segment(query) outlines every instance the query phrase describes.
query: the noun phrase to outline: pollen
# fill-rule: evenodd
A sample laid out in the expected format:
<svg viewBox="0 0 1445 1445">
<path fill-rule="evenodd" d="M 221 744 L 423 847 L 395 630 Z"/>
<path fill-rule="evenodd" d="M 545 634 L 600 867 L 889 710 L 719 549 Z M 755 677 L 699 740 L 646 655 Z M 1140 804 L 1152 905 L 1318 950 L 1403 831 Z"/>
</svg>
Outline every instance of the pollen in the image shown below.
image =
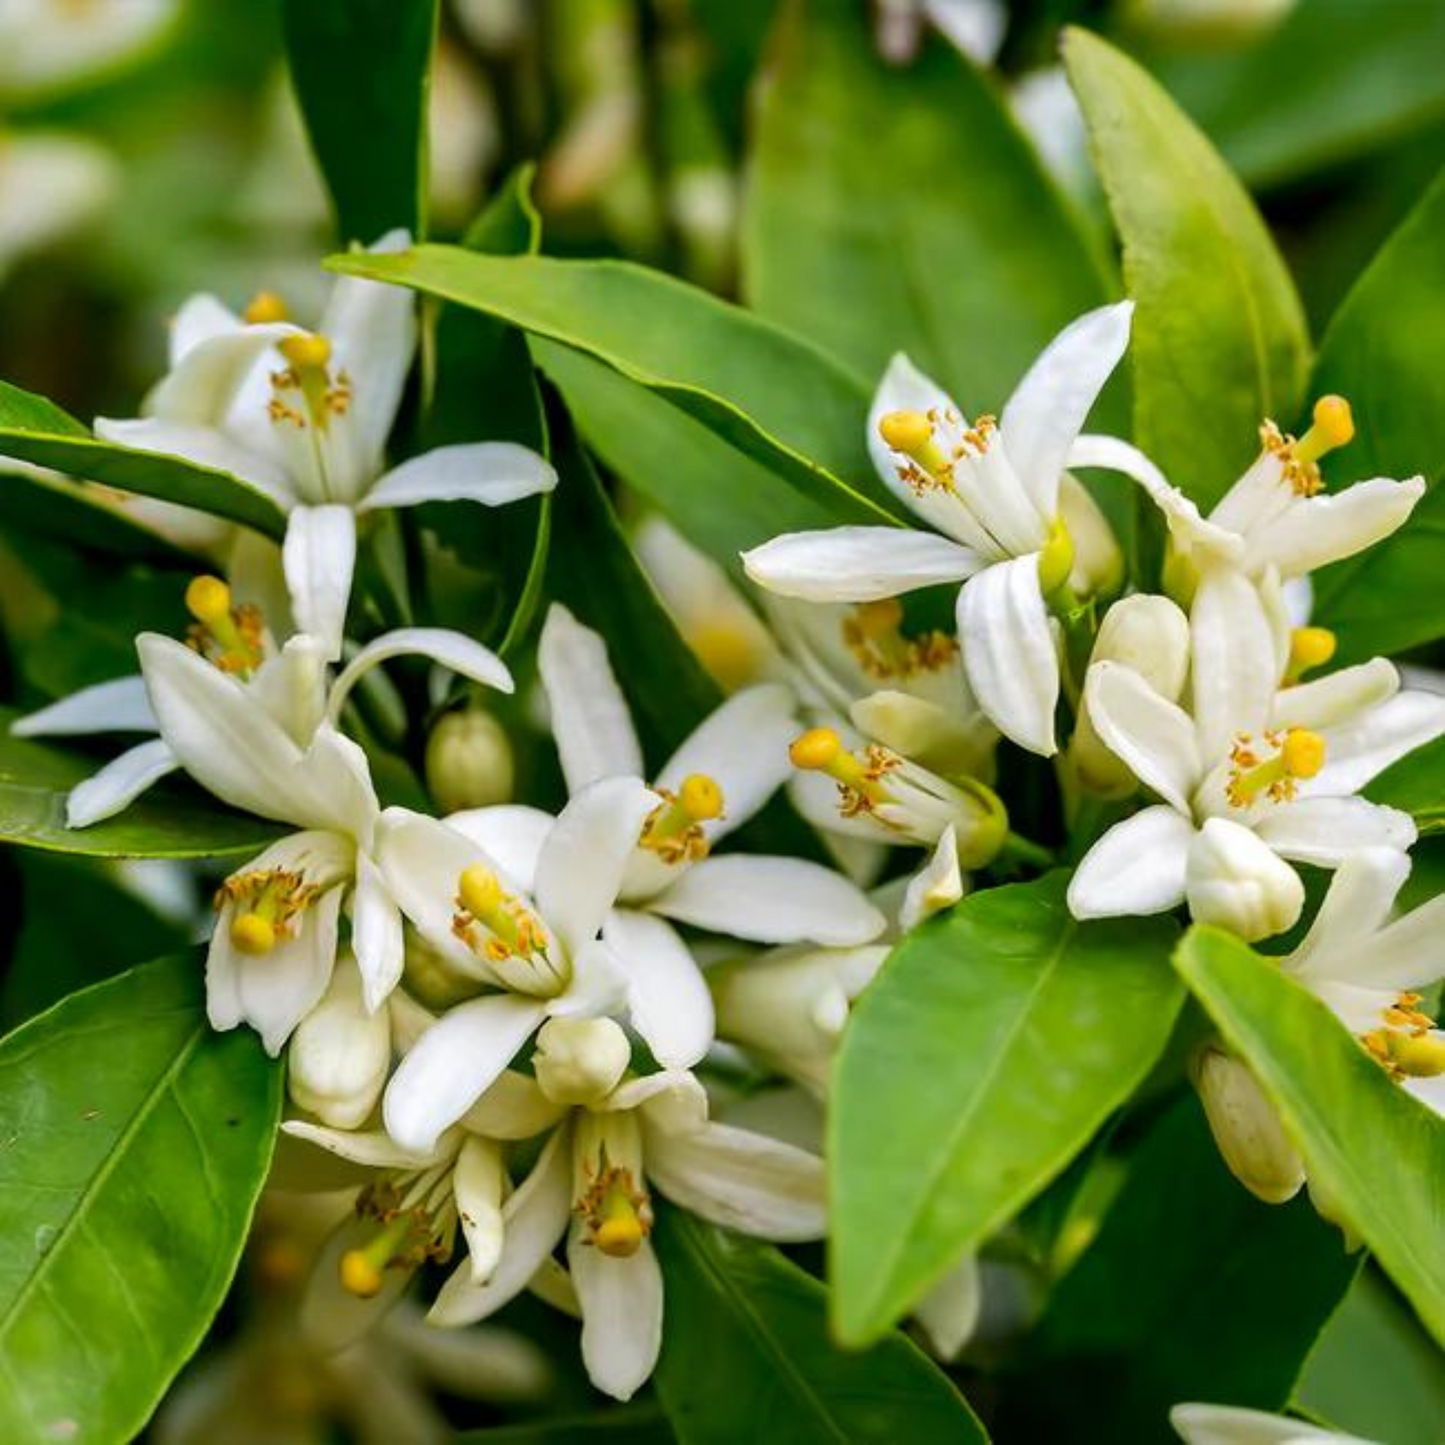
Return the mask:
<svg viewBox="0 0 1445 1445">
<path fill-rule="evenodd" d="M 1289 730 L 1282 746 L 1281 755 L 1288 775 L 1293 778 L 1306 780 L 1317 776 L 1325 764 L 1326 748 L 1324 739 L 1317 733 L 1307 729 L 1295 727 Z"/>
<path fill-rule="evenodd" d="M 315 333 L 303 333 L 285 337 L 278 345 L 278 349 L 289 364 L 300 373 L 324 371 L 331 358 L 331 343 L 326 337 Z"/>
<path fill-rule="evenodd" d="M 230 938 L 237 950 L 251 956 L 262 956 L 273 951 L 277 942 L 277 932 L 272 923 L 258 913 L 250 912 L 234 918 L 230 928 Z"/>
<path fill-rule="evenodd" d="M 1248 807 L 1262 796 L 1275 803 L 1288 802 L 1296 796 L 1297 782 L 1318 776 L 1326 760 L 1326 743 L 1321 735 L 1308 729 L 1295 727 L 1282 732 L 1276 731 L 1265 733 L 1264 742 L 1275 753 L 1264 757 L 1256 749 L 1249 734 L 1239 734 L 1229 755 L 1233 765 L 1226 783 L 1226 793 L 1230 805 L 1241 808 Z"/>
<path fill-rule="evenodd" d="M 243 319 L 249 324 L 263 324 L 285 321 L 289 315 L 284 301 L 277 293 L 267 290 L 261 290 L 255 294 L 243 312 Z"/>
<path fill-rule="evenodd" d="M 843 642 L 864 672 L 878 681 L 905 680 L 936 671 L 950 664 L 958 653 L 957 643 L 942 632 L 930 631 L 913 638 L 906 638 L 902 633 L 903 607 L 896 598 L 888 598 L 858 605 L 841 623 Z"/>
<path fill-rule="evenodd" d="M 841 739 L 835 730 L 825 727 L 809 729 L 792 743 L 789 750 L 789 756 L 793 766 L 803 770 L 826 771 L 843 750 Z"/>
</svg>

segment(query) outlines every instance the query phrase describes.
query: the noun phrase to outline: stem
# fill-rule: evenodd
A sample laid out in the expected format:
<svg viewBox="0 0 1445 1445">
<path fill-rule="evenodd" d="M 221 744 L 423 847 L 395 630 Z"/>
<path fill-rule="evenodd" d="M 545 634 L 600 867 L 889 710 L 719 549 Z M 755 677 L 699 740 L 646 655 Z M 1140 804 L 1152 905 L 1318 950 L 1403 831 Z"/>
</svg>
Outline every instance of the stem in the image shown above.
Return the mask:
<svg viewBox="0 0 1445 1445">
<path fill-rule="evenodd" d="M 1051 850 L 1010 830 L 994 860 L 995 864 L 1002 862 L 1009 862 L 1047 870 L 1055 865 L 1055 856 Z"/>
</svg>

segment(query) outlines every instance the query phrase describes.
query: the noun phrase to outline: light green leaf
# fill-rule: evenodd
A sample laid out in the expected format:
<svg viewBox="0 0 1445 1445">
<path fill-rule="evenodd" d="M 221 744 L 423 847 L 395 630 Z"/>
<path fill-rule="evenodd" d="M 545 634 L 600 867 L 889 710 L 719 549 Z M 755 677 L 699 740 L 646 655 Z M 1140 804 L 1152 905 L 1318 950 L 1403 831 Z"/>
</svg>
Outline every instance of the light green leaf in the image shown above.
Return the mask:
<svg viewBox="0 0 1445 1445">
<path fill-rule="evenodd" d="M 1377 476 L 1403 478 L 1422 473 L 1431 487 L 1402 531 L 1367 551 L 1315 574 L 1316 619 L 1337 631 L 1341 659 L 1350 662 L 1415 646 L 1445 634 L 1445 594 L 1440 585 L 1440 555 L 1445 536 L 1445 493 L 1438 484 L 1445 473 L 1445 438 L 1437 419 L 1445 413 L 1445 372 L 1440 359 L 1445 346 L 1445 250 L 1439 242 L 1445 223 L 1445 177 L 1443 173 L 1372 263 L 1339 308 L 1323 339 L 1313 385 L 1316 394 L 1339 392 L 1352 402 L 1359 433 L 1354 442 L 1327 462 L 1332 483 Z"/>
<path fill-rule="evenodd" d="M 391 228 L 404 227 L 415 236 L 425 231 L 427 99 L 430 63 L 437 22 L 437 0 L 285 0 L 282 10 L 288 59 L 296 92 L 318 162 L 331 193 L 342 239 L 369 245 Z"/>
<path fill-rule="evenodd" d="M 853 1012 L 837 1062 L 830 1126 L 832 1265 L 837 1331 L 849 1343 L 866 1343 L 907 1311 L 959 1258 L 983 1242 L 1059 1173 L 1147 1074 L 1166 1044 L 1183 996 L 1166 963 L 1177 931 L 1168 918 L 1080 924 L 1067 912 L 1064 874 L 1052 874 L 1035 882 L 981 891 L 902 940 Z"/>
<path fill-rule="evenodd" d="M 285 515 L 273 500 L 250 483 L 228 473 L 204 467 L 178 457 L 135 450 L 95 438 L 81 424 L 46 399 L 0 381 L 0 454 L 57 470 L 72 476 L 190 507 L 245 525 L 277 538 L 284 533 Z"/>
<path fill-rule="evenodd" d="M 887 494 L 868 463 L 864 435 L 868 398 L 864 384 L 806 341 L 668 276 L 620 261 L 562 261 L 545 257 L 492 257 L 444 246 L 424 246 L 400 255 L 356 253 L 328 258 L 330 269 L 402 285 L 494 315 L 533 334 L 571 346 L 652 390 L 779 474 L 832 513 L 837 521 L 887 523 Z"/>
<path fill-rule="evenodd" d="M 278 825 L 227 809 L 189 788 L 164 781 L 116 817 L 74 831 L 65 826 L 65 799 L 72 787 L 97 770 L 101 761 L 59 747 L 9 735 L 15 711 L 0 707 L 0 841 L 89 856 L 193 858 L 257 853 L 280 834 Z"/>
<path fill-rule="evenodd" d="M 0 1201 L 0 1437 L 17 1445 L 65 1440 L 81 1445 L 106 1445 L 133 1438 L 209 1325 L 233 1275 L 271 1154 L 281 1103 L 281 1072 L 248 1030 L 214 1035 L 205 1017 L 201 958 L 189 951 L 149 964 L 69 998 L 0 1043 L 0 1100 L 5 1164 Z"/>
<path fill-rule="evenodd" d="M 1070 319 L 1108 299 L 1100 268 L 1075 222 L 1004 106 L 996 87 L 939 37 L 908 67 L 889 66 L 876 52 L 865 7 L 836 0 L 813 0 L 784 9 L 761 89 L 743 235 L 744 292 L 757 311 L 826 347 L 872 383 L 896 351 L 905 351 L 973 413 L 998 410 L 1037 353 Z"/>
<path fill-rule="evenodd" d="M 1064 50 L 1069 77 L 1084 112 L 1095 158 L 1123 245 L 1126 288 L 1137 304 L 1131 349 L 1136 441 L 1197 503 L 1212 506 L 1258 452 L 1257 427 L 1266 416 L 1289 428 L 1299 409 L 1309 363 L 1309 341 L 1303 312 L 1291 279 L 1252 201 L 1206 139 L 1151 77 L 1125 56 L 1087 31 L 1068 30 Z"/>
<path fill-rule="evenodd" d="M 1176 967 L 1233 1048 L 1246 1060 L 1277 1107 L 1306 1162 L 1314 1196 L 1350 1225 L 1413 1304 L 1436 1339 L 1445 1345 L 1445 1235 L 1440 1228 L 1440 1202 L 1445 1196 L 1445 1122 L 1391 1081 L 1318 1000 L 1232 936 L 1215 929 L 1194 927 L 1175 955 Z"/>
<path fill-rule="evenodd" d="M 661 1211 L 656 1239 L 666 1284 L 667 1304 L 657 1386 L 681 1445 L 728 1445 L 747 1440 L 776 1440 L 801 1445 L 871 1442 L 887 1445 L 906 1439 L 914 1445 L 986 1445 L 987 1437 L 971 1410 L 940 1370 L 901 1334 L 891 1334 L 864 1355 L 841 1350 L 828 1339 L 825 1288 L 772 1248 L 711 1227 L 674 1208 Z"/>
<path fill-rule="evenodd" d="M 1359 1265 L 1303 1197 L 1285 1206 L 1266 1206 L 1241 1187 L 1222 1163 L 1195 1097 L 1183 1097 L 1155 1121 L 1127 1162 L 1127 1178 L 1085 1253 L 1057 1285 L 1008 1386 L 1003 1415 L 1009 1439 L 1068 1439 L 1080 1419 L 1089 1421 L 1088 1438 L 1142 1445 L 1176 1440 L 1166 1420 L 1170 1406 L 1188 1400 L 1217 1401 L 1265 1410 L 1281 1409 L 1321 1328 L 1349 1285 Z"/>
</svg>

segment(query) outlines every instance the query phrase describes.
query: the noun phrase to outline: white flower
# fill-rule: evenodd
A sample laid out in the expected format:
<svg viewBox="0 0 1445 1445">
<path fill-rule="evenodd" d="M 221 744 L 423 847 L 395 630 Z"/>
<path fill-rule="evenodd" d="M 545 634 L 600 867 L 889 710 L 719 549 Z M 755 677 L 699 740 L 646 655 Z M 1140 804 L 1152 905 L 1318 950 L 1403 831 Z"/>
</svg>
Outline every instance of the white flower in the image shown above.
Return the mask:
<svg viewBox="0 0 1445 1445">
<path fill-rule="evenodd" d="M 868 423 L 869 449 L 883 482 L 934 532 L 878 527 L 846 527 L 780 536 L 743 555 L 745 569 L 756 582 L 780 594 L 817 602 L 872 602 L 931 585 L 963 582 L 957 601 L 958 635 L 967 676 L 983 710 L 1007 737 L 1045 756 L 1055 751 L 1053 715 L 1059 692 L 1059 663 L 1047 599 L 1067 589 L 1075 557 L 1061 513 L 1060 489 L 1067 456 L 1096 397 L 1126 347 L 1132 302 L 1088 312 L 1065 329 L 1041 355 L 1005 406 L 1000 423 L 982 416 L 969 426 L 946 394 L 902 356 L 894 357 L 875 396 Z"/>
<path fill-rule="evenodd" d="M 118 166 L 104 149 L 81 137 L 45 131 L 32 131 L 0 140 L 0 280 L 14 261 L 82 228 L 109 204 L 119 187 Z"/>
<path fill-rule="evenodd" d="M 1121 471 L 1139 481 L 1163 512 L 1169 527 L 1173 572 L 1187 594 L 1194 568 L 1225 563 L 1258 580 L 1271 568 L 1282 578 L 1294 578 L 1368 548 L 1403 525 L 1425 490 L 1421 476 L 1402 481 L 1380 478 L 1362 481 L 1333 494 L 1324 494 L 1318 459 L 1353 438 L 1354 427 L 1348 403 L 1338 396 L 1326 396 L 1315 405 L 1312 427 L 1299 440 L 1283 434 L 1269 421 L 1261 427 L 1262 453 L 1206 517 L 1141 452 L 1117 438 L 1080 436 L 1069 455 L 1071 465 L 1105 467 Z"/>
<path fill-rule="evenodd" d="M 446 1282 L 429 1316 L 436 1325 L 465 1325 L 487 1317 L 527 1286 L 564 1236 L 569 1267 L 583 1316 L 582 1355 L 593 1384 L 615 1398 L 628 1399 L 649 1377 L 661 1346 L 663 1281 L 649 1238 L 653 1217 L 649 1185 L 676 1204 L 717 1224 L 772 1241 L 801 1241 L 821 1238 L 825 1230 L 823 1165 L 815 1155 L 760 1134 L 709 1121 L 706 1092 L 691 1073 L 674 1070 L 637 1078 L 597 1076 L 595 1093 L 552 1133 L 532 1171 L 502 1207 L 505 1240 L 495 1272 L 482 1284 L 463 1266 Z M 507 1076 L 511 1096 L 528 1087 L 545 1100 L 545 1082 Z M 483 1099 L 481 1109 L 495 1118 L 502 1112 Z"/>
<path fill-rule="evenodd" d="M 123 4 L 77 6 L 64 0 L 7 0 L 0 8 L 0 92 L 8 97 L 31 96 L 118 68 L 160 38 L 180 14 L 180 0 L 128 0 Z"/>
<path fill-rule="evenodd" d="M 178 313 L 172 335 L 172 369 L 147 398 L 148 415 L 136 421 L 96 420 L 96 435 L 140 449 L 175 455 L 233 473 L 266 492 L 289 515 L 283 558 L 298 627 L 321 641 L 329 658 L 339 654 L 355 558 L 357 517 L 375 510 L 410 506 L 429 501 L 467 499 L 494 506 L 554 488 L 557 474 L 536 452 L 507 442 L 444 446 L 384 471 L 384 451 L 417 343 L 413 300 L 405 290 L 354 278 L 338 280 L 318 332 L 307 332 L 286 322 L 280 299 L 263 292 L 241 320 L 210 295 L 194 297 Z M 373 249 L 404 250 L 410 237 L 394 231 Z"/>
<path fill-rule="evenodd" d="M 1283 633 L 1265 605 L 1277 589 L 1259 588 L 1232 569 L 1207 572 L 1194 598 L 1190 628 L 1191 712 L 1162 696 L 1133 668 L 1109 660 L 1090 666 L 1084 695 L 1098 737 L 1162 800 L 1110 829 L 1087 853 L 1069 886 L 1069 906 L 1077 918 L 1163 913 L 1187 900 L 1194 918 L 1231 928 L 1250 941 L 1291 926 L 1303 905 L 1303 886 L 1279 859 L 1336 867 L 1359 848 L 1374 845 L 1408 848 L 1416 833 L 1408 815 L 1354 796 L 1355 791 L 1394 759 L 1445 730 L 1445 702 L 1420 694 L 1398 694 L 1400 676 L 1382 658 L 1297 686 L 1277 686 L 1286 666 Z"/>
<path fill-rule="evenodd" d="M 1186 1445 L 1328 1445 L 1376 1445 L 1364 1438 L 1318 1428 L 1296 1419 L 1242 1408 L 1191 1403 L 1174 1406 L 1170 1413 L 1171 1424 Z"/>
</svg>

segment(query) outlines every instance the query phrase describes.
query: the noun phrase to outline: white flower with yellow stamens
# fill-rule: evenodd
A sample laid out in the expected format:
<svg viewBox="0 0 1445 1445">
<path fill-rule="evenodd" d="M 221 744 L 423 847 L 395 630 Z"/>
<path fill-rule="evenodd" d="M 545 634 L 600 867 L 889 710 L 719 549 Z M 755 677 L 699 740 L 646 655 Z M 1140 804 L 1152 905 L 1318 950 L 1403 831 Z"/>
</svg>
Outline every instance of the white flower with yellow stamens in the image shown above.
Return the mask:
<svg viewBox="0 0 1445 1445">
<path fill-rule="evenodd" d="M 1318 459 L 1354 438 L 1354 421 L 1344 398 L 1328 395 L 1315 404 L 1312 427 L 1299 439 L 1282 433 L 1268 420 L 1261 428 L 1261 454 L 1205 518 L 1141 451 L 1113 437 L 1081 436 L 1069 454 L 1070 464 L 1115 469 L 1139 481 L 1162 511 L 1168 524 L 1170 559 L 1165 576 L 1186 599 L 1199 570 L 1224 563 L 1257 580 L 1270 571 L 1287 580 L 1362 551 L 1404 525 L 1425 490 L 1423 478 L 1362 480 L 1334 494 L 1325 494 Z"/>
<path fill-rule="evenodd" d="M 235 474 L 267 493 L 289 516 L 282 558 L 298 627 L 319 640 L 329 659 L 339 655 L 354 566 L 357 518 L 369 512 L 446 500 L 473 500 L 492 507 L 554 488 L 557 474 L 539 454 L 510 442 L 443 446 L 385 470 L 384 452 L 415 351 L 417 334 L 413 299 L 405 290 L 354 278 L 338 280 L 318 331 L 307 332 L 287 322 L 281 300 L 263 292 L 240 319 L 213 297 L 201 295 L 187 302 L 174 322 L 170 371 L 147 398 L 147 416 L 137 420 L 96 420 L 96 435 L 137 448 L 181 457 Z M 395 252 L 410 244 L 405 232 L 392 232 L 372 249 Z"/>
<path fill-rule="evenodd" d="M 1445 700 L 1397 695 L 1400 675 L 1382 658 L 1296 686 L 1278 687 L 1286 666 L 1278 623 L 1270 616 L 1264 591 L 1230 568 L 1206 573 L 1195 594 L 1190 622 L 1191 711 L 1160 694 L 1136 669 L 1111 660 L 1095 663 L 1088 672 L 1084 699 L 1098 736 L 1161 801 L 1111 828 L 1087 853 L 1069 886 L 1069 907 L 1078 918 L 1155 914 L 1187 902 L 1195 920 L 1220 924 L 1252 942 L 1293 925 L 1303 905 L 1303 885 L 1286 860 L 1333 868 L 1367 845 L 1407 848 L 1416 836 L 1410 816 L 1353 795 L 1391 761 L 1445 731 Z"/>
<path fill-rule="evenodd" d="M 653 1221 L 651 1187 L 676 1204 L 727 1228 L 784 1243 L 822 1238 L 825 1228 L 823 1164 L 817 1156 L 768 1136 L 710 1121 L 706 1093 L 693 1074 L 676 1069 L 638 1078 L 626 1076 L 627 1046 L 616 1025 L 608 1021 L 552 1020 L 538 1038 L 545 1057 L 558 1047 L 568 1056 L 560 1092 L 557 1073 L 544 1066 L 533 1081 L 511 1073 L 499 1080 L 499 1100 L 484 1096 L 475 1113 L 504 1130 L 509 1113 L 522 1120 L 550 1105 L 560 1121 L 528 1176 L 502 1206 L 504 1236 L 496 1271 L 482 1283 L 464 1266 L 446 1282 L 430 1314 L 433 1324 L 468 1325 L 493 1314 L 528 1285 L 562 1239 L 583 1319 L 582 1354 L 593 1385 L 616 1398 L 627 1399 L 648 1379 L 661 1347 L 663 1280 L 649 1238 Z M 555 1045 L 549 1033 L 580 1035 Z"/>
<path fill-rule="evenodd" d="M 900 355 L 893 359 L 875 396 L 868 423 L 868 445 L 878 472 L 887 486 L 934 532 L 878 527 L 845 527 L 780 536 L 743 555 L 748 575 L 771 591 L 813 602 L 874 602 L 926 586 L 962 582 L 957 601 L 957 628 L 966 675 L 982 709 L 1003 733 L 1025 748 L 1048 756 L 1055 751 L 1054 718 L 1061 677 L 1049 604 L 1069 605 L 1075 558 L 1061 497 L 1066 461 L 1085 418 L 1127 344 L 1132 302 L 1090 311 L 1067 327 L 1041 355 L 1005 406 L 1000 423 L 987 416 L 968 424 L 947 394 Z"/>
</svg>

